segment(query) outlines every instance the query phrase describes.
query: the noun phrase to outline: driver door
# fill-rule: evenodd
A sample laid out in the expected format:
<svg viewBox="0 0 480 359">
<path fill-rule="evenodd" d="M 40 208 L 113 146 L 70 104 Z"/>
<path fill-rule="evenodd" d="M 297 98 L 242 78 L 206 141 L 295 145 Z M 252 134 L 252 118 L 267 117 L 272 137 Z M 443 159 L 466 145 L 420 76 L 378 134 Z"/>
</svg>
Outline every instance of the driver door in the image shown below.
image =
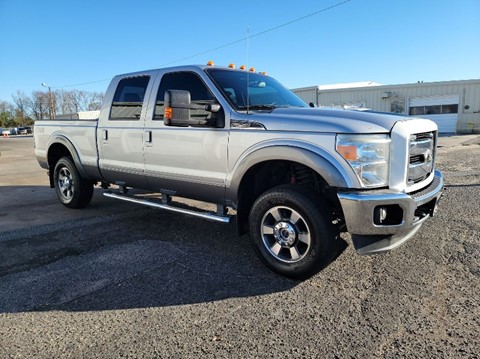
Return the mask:
<svg viewBox="0 0 480 359">
<path fill-rule="evenodd" d="M 163 121 L 164 111 L 164 96 L 166 90 L 185 90 L 190 92 L 192 103 L 203 104 L 216 102 L 215 98 L 198 74 L 186 71 L 167 73 L 162 76 L 157 93 L 155 108 L 151 117 L 147 119 L 145 128 L 147 141 L 145 148 L 145 172 L 149 186 L 163 192 L 211 202 L 223 203 L 227 168 L 227 156 L 228 130 L 214 127 L 214 116 L 223 115 L 223 108 L 221 114 L 216 114 L 203 110 L 191 110 L 191 117 L 195 119 L 196 126 L 182 127 L 166 126 Z"/>
</svg>

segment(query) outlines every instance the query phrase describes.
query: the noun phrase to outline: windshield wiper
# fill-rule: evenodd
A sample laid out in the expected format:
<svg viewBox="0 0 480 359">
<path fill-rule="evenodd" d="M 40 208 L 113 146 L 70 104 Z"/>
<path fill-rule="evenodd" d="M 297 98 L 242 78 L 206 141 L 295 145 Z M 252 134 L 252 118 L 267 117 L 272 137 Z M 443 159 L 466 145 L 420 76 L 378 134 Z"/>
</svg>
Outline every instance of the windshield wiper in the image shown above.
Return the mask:
<svg viewBox="0 0 480 359">
<path fill-rule="evenodd" d="M 238 107 L 240 111 L 241 110 L 248 110 L 246 109 L 253 110 L 273 110 L 278 107 L 275 105 L 271 105 L 259 104 L 259 105 L 241 106 Z"/>
</svg>

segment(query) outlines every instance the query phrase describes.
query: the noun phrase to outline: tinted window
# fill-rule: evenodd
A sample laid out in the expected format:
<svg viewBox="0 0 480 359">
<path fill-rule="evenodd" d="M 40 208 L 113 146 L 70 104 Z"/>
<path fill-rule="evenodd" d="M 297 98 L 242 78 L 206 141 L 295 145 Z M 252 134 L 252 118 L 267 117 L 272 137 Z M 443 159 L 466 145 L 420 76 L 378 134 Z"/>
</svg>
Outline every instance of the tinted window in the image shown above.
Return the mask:
<svg viewBox="0 0 480 359">
<path fill-rule="evenodd" d="M 127 78 L 120 81 L 115 93 L 111 109 L 110 120 L 138 120 L 140 117 L 142 106 L 149 80 L 149 76 L 143 76 L 141 77 L 137 77 Z"/>
<path fill-rule="evenodd" d="M 154 117 L 155 120 L 163 120 L 164 114 L 164 102 L 165 92 L 168 90 L 182 90 L 190 92 L 191 100 L 192 104 L 211 104 L 215 102 L 215 99 L 213 95 L 197 74 L 190 72 L 175 72 L 163 75 L 157 95 Z M 209 126 L 210 121 L 215 114 L 204 110 L 191 110 L 190 113 L 192 119 L 198 120 L 197 124 L 200 126 Z"/>
</svg>

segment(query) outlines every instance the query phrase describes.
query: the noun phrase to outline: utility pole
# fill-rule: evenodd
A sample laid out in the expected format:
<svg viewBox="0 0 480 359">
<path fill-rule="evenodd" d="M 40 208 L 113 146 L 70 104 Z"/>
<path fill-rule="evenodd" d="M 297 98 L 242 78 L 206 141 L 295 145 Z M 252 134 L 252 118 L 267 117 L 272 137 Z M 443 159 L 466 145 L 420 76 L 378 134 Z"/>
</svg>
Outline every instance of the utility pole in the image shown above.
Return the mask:
<svg viewBox="0 0 480 359">
<path fill-rule="evenodd" d="M 46 84 L 47 83 L 42 83 L 41 85 L 46 88 L 48 88 L 48 99 L 49 115 L 50 119 L 52 119 L 54 118 L 56 114 L 55 111 L 55 107 L 54 102 L 52 96 L 51 87 Z"/>
</svg>

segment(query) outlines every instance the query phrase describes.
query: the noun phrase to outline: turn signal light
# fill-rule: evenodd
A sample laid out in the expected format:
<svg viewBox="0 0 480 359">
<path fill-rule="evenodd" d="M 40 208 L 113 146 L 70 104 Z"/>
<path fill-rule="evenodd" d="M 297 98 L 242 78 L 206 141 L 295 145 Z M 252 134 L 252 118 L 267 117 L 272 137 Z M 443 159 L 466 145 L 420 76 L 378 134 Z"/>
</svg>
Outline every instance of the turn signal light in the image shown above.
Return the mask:
<svg viewBox="0 0 480 359">
<path fill-rule="evenodd" d="M 172 107 L 165 107 L 164 113 L 164 117 L 165 119 L 170 120 L 172 119 Z"/>
<path fill-rule="evenodd" d="M 337 152 L 342 155 L 343 158 L 347 160 L 353 161 L 358 159 L 357 148 L 356 146 L 340 145 L 338 146 L 337 147 Z"/>
</svg>

